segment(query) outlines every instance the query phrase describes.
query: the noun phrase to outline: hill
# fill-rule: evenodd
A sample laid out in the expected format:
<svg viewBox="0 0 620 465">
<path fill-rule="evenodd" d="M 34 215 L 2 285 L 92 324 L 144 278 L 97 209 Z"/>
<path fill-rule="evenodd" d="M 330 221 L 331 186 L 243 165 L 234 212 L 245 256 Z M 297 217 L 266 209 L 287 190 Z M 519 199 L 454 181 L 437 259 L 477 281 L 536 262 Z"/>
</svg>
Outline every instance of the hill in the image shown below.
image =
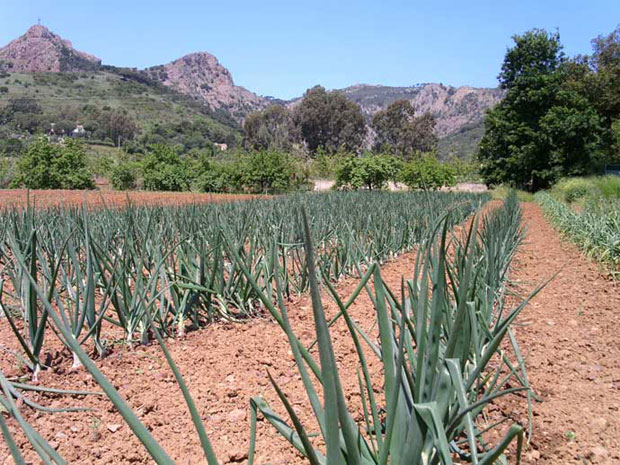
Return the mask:
<svg viewBox="0 0 620 465">
<path fill-rule="evenodd" d="M 129 127 L 134 124 L 136 129 L 120 136 L 125 140 L 140 137 L 146 142 L 177 142 L 183 150 L 204 146 L 212 142 L 234 145 L 240 141 L 242 123 L 246 115 L 274 103 L 294 105 L 298 98 L 288 102 L 260 96 L 234 83 L 231 73 L 213 55 L 206 52 L 192 53 L 166 64 L 141 70 L 102 65 L 99 58 L 73 48 L 71 43 L 40 25 L 34 25 L 22 36 L 0 49 L 0 117 L 5 131 L 49 131 L 54 123 L 54 131 L 70 131 L 80 123 L 94 139 L 119 141 L 118 132 L 110 128 L 110 114 L 123 114 Z M 340 90 L 351 100 L 360 105 L 368 120 L 373 114 L 399 99 L 409 99 L 419 112 L 430 112 L 436 117 L 441 154 L 446 157 L 450 152 L 464 157 L 473 151 L 482 133 L 482 119 L 486 110 L 503 98 L 500 89 L 449 86 L 431 83 L 405 87 L 360 84 Z"/>
<path fill-rule="evenodd" d="M 151 142 L 170 142 L 180 144 L 183 151 L 204 146 L 211 142 L 224 143 L 235 145 L 240 138 L 240 128 L 226 113 L 215 112 L 202 103 L 146 78 L 140 73 L 133 71 L 106 67 L 97 72 L 67 72 L 6 73 L 0 74 L 0 122 L 4 131 L 19 134 L 47 133 L 53 130 L 57 134 L 67 134 L 79 125 L 84 127 L 87 139 L 117 144 L 141 138 Z"/>
<path fill-rule="evenodd" d="M 262 108 L 268 105 L 268 100 L 255 94 L 240 86 L 236 86 L 228 69 L 221 65 L 215 56 L 206 52 L 199 52 L 185 56 L 165 65 L 148 68 L 146 71 L 149 76 L 161 82 L 165 85 L 184 94 L 192 96 L 204 102 L 211 108 L 226 111 L 237 121 L 241 122 L 247 114 Z"/>
<path fill-rule="evenodd" d="M 503 92 L 499 89 L 493 88 L 456 87 L 433 83 L 429 83 L 408 87 L 394 87 L 362 84 L 349 87 L 342 90 L 348 98 L 360 105 L 364 113 L 369 116 L 386 107 L 396 100 L 405 99 L 410 101 L 419 113 L 430 112 L 435 116 L 437 122 L 436 131 L 440 138 L 459 132 L 462 128 L 479 123 L 482 119 L 486 110 L 501 100 Z"/>
<path fill-rule="evenodd" d="M 484 133 L 484 122 L 482 118 L 474 122 L 463 126 L 456 131 L 449 134 L 439 139 L 438 145 L 438 149 L 441 159 L 457 158 L 467 160 L 471 159 L 476 154 L 480 140 Z"/>
</svg>

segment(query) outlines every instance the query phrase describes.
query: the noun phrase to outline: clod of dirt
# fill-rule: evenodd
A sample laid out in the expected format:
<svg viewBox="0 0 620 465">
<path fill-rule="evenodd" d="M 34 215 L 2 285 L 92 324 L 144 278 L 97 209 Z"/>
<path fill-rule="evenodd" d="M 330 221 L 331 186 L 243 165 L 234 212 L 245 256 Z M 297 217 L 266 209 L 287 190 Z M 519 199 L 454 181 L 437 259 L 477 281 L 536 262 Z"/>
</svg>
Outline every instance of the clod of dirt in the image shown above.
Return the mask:
<svg viewBox="0 0 620 465">
<path fill-rule="evenodd" d="M 248 453 L 244 450 L 238 449 L 239 450 L 234 450 L 229 453 L 228 456 L 228 463 L 236 463 L 245 461 L 248 457 Z"/>
<path fill-rule="evenodd" d="M 588 457 L 592 460 L 593 463 L 604 463 L 608 457 L 609 453 L 604 447 L 600 446 L 595 446 L 590 449 L 588 453 Z"/>
<path fill-rule="evenodd" d="M 228 421 L 233 422 L 237 422 L 245 420 L 246 416 L 246 411 L 243 409 L 233 409 L 228 415 Z"/>
<path fill-rule="evenodd" d="M 108 423 L 107 428 L 110 432 L 114 433 L 120 429 L 122 425 L 118 424 L 109 424 Z"/>
</svg>

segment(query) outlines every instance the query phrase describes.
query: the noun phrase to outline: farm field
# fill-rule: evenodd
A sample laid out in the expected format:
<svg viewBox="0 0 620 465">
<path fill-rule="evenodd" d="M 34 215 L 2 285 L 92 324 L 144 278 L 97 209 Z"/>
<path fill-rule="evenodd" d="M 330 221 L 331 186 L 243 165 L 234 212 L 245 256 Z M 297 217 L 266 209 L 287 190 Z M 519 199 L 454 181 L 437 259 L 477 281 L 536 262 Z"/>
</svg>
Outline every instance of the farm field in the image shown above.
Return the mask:
<svg viewBox="0 0 620 465">
<path fill-rule="evenodd" d="M 176 463 L 204 463 L 204 455 L 182 395 L 153 332 L 167 335 L 166 344 L 186 382 L 220 463 L 246 463 L 249 459 L 251 412 L 250 399 L 260 397 L 281 416 L 285 411 L 269 377 L 283 390 L 302 423 L 312 432 L 318 429 L 292 347 L 275 314 L 261 305 L 258 292 L 271 297 L 287 307 L 290 325 L 304 347 L 311 347 L 315 336 L 316 304 L 307 290 L 312 287 L 297 211 L 302 204 L 309 215 L 309 237 L 316 248 L 316 261 L 323 284 L 321 294 L 328 321 L 339 313 L 338 298 L 350 304 L 347 315 L 371 341 L 385 341 L 377 302 L 379 285 L 392 290 L 395 301 L 386 299 L 393 312 L 399 313 L 398 292 L 405 278 L 415 290 L 428 285 L 457 287 L 436 310 L 430 299 L 428 312 L 452 308 L 445 316 L 458 322 L 460 306 L 450 307 L 469 278 L 480 325 L 504 326 L 521 300 L 510 293 L 504 304 L 505 286 L 524 298 L 559 271 L 558 275 L 521 312 L 511 330 L 526 361 L 528 381 L 539 400 L 532 403 L 533 436 L 522 457 L 525 463 L 615 463 L 619 458 L 616 375 L 620 358 L 614 314 L 620 290 L 571 244 L 562 241 L 536 204 L 524 203 L 520 213 L 515 198 L 487 203 L 487 195 L 443 193 L 352 193 L 297 196 L 210 205 L 134 208 L 114 214 L 70 208 L 61 216 L 55 210 L 4 215 L 2 272 L 5 279 L 4 308 L 19 308 L 16 289 L 33 266 L 28 251 L 38 247 L 39 283 L 49 283 L 55 257 L 63 257 L 57 291 L 49 303 L 72 322 L 83 314 L 84 328 L 65 323 L 92 357 L 106 355 L 95 363 Z M 79 405 L 95 409 L 89 412 L 42 413 L 19 403 L 24 418 L 70 463 L 152 463 L 146 451 L 115 408 L 104 396 L 61 397 L 44 393 L 27 393 L 27 397 L 47 406 Z M 77 359 L 49 331 L 35 359 L 50 369 L 37 370 L 38 384 L 47 388 L 98 391 L 99 386 L 84 368 L 71 369 Z M 342 317 L 329 329 L 343 389 L 354 422 L 366 422 L 360 389 L 358 350 Z M 508 423 L 484 433 L 486 441 L 497 444 L 514 421 L 528 428 L 528 403 L 524 395 L 502 395 L 487 406 L 489 414 L 476 420 L 475 429 L 508 419 Z M 259 412 L 256 426 L 255 463 L 308 463 Z M 426 259 L 434 270 L 448 254 L 428 232 L 444 221 L 453 263 L 447 277 L 420 268 Z M 0 362 L 0 370 L 9 379 L 31 382 L 33 361 L 9 355 Z M 385 363 L 368 352 L 368 377 L 377 383 L 376 402 L 386 405 L 382 388 Z M 0 320 L 0 344 L 7 355 L 23 351 L 5 318 Z M 96 281 L 95 312 L 106 312 L 106 318 L 93 318 L 77 304 L 89 295 L 89 275 Z M 403 307 L 415 312 L 428 305 L 422 295 L 403 293 Z M 524 373 L 509 376 L 488 392 L 502 394 L 502 385 L 518 390 Z M 15 423 L 8 424 L 28 458 L 30 447 Z M 515 343 L 505 338 L 503 345 L 514 366 L 519 366 Z M 495 359 L 481 371 L 498 374 L 509 366 Z M 468 245 L 466 234 L 477 226 L 481 247 Z M 373 273 L 366 292 L 360 288 L 360 277 Z M 22 265 L 16 263 L 7 244 L 23 254 Z M 30 221 L 40 225 L 35 240 L 26 226 Z M 514 442 L 505 452 L 510 464 L 515 462 Z M 477 210 L 482 211 L 482 220 L 462 222 Z M 451 323 L 441 323 L 447 342 L 451 339 Z M 486 398 L 484 392 L 468 394 L 469 402 Z M 474 337 L 472 352 L 487 346 Z M 456 433 L 464 449 L 467 429 Z M 186 306 L 198 294 L 202 305 Z M 583 419 L 583 405 L 589 405 L 589 419 Z M 380 276 L 372 272 L 374 262 L 380 263 Z M 16 324 L 25 337 L 33 332 Z M 135 270 L 144 267 L 144 282 Z M 465 366 L 476 371 L 474 358 Z M 74 258 L 82 254 L 90 257 L 89 261 Z M 310 353 L 318 363 L 316 346 Z M 1 447 L 0 459 L 10 452 Z M 525 240 L 517 228 L 525 226 Z M 510 282 L 505 280 L 511 261 Z M 455 463 L 462 463 L 452 448 Z M 321 440 L 311 439 L 321 449 Z"/>
<path fill-rule="evenodd" d="M 513 261 L 512 279 L 515 291 L 520 294 L 526 293 L 538 283 L 558 274 L 525 309 L 515 333 L 526 353 L 530 381 L 541 402 L 534 402 L 533 412 L 534 418 L 532 448 L 526 455 L 525 464 L 612 464 L 620 462 L 620 424 L 618 417 L 620 409 L 618 375 L 620 368 L 620 344 L 617 336 L 620 331 L 620 323 L 617 317 L 620 303 L 620 288 L 616 280 L 609 278 L 605 270 L 584 255 L 577 246 L 562 237 L 549 222 L 538 204 L 524 203 L 524 226 L 528 229 L 527 237 Z M 499 406 L 505 415 L 526 417 L 522 405 L 513 402 Z"/>
<path fill-rule="evenodd" d="M 259 197 L 254 195 L 234 194 L 226 194 L 162 192 L 130 191 L 102 191 L 62 190 L 48 190 L 4 189 L 0 192 L 0 209 L 15 207 L 25 207 L 28 202 L 28 195 L 32 205 L 38 208 L 44 208 L 64 206 L 82 206 L 85 200 L 88 206 L 93 208 L 106 206 L 110 207 L 127 206 L 128 201 L 134 205 L 179 205 L 191 203 L 215 203 L 249 199 Z"/>
<path fill-rule="evenodd" d="M 570 204 L 556 198 L 545 192 L 537 193 L 537 201 L 542 207 L 549 219 L 563 235 L 574 242 L 591 258 L 602 263 L 613 274 L 617 274 L 620 269 L 620 201 L 617 197 L 609 199 L 598 197 L 591 198 L 580 204 Z"/>
</svg>

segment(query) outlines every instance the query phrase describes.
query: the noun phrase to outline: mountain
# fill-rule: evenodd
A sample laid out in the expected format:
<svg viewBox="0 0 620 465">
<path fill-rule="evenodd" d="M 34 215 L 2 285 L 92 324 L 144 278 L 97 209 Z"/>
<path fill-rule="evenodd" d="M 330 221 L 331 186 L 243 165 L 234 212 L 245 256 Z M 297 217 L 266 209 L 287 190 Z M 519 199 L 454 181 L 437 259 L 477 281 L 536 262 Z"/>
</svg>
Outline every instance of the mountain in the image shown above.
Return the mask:
<svg viewBox="0 0 620 465">
<path fill-rule="evenodd" d="M 473 155 L 484 132 L 483 118 L 487 110 L 499 102 L 503 96 L 503 90 L 496 88 L 455 87 L 436 83 L 426 83 L 408 87 L 399 87 L 363 84 L 359 84 L 342 89 L 335 89 L 360 106 L 369 124 L 373 115 L 395 101 L 403 99 L 409 100 L 416 109 L 417 114 L 428 112 L 432 113 L 436 119 L 436 132 L 439 138 L 438 150 L 441 157 L 445 158 L 453 156 L 466 159 Z M 301 101 L 301 97 L 285 103 L 290 109 Z M 371 146 L 374 132 L 370 129 L 368 142 Z"/>
<path fill-rule="evenodd" d="M 457 132 L 464 128 L 477 125 L 483 118 L 486 111 L 501 100 L 503 93 L 500 89 L 494 88 L 455 87 L 434 83 L 428 83 L 409 87 L 394 87 L 362 84 L 349 87 L 341 90 L 349 99 L 360 105 L 364 114 L 369 117 L 378 111 L 383 109 L 396 100 L 405 99 L 410 101 L 416 109 L 417 113 L 431 112 L 435 117 L 437 122 L 436 129 L 437 135 L 442 138 Z"/>
<path fill-rule="evenodd" d="M 101 60 L 94 56 L 74 49 L 70 41 L 61 38 L 42 25 L 34 25 L 22 36 L 14 40 L 0 50 L 0 69 L 15 72 L 61 72 L 92 71 L 98 69 L 101 64 Z"/>
<path fill-rule="evenodd" d="M 258 95 L 234 83 L 231 73 L 212 54 L 205 52 L 192 53 L 169 63 L 141 70 L 102 65 L 99 58 L 73 48 L 72 44 L 41 25 L 34 25 L 22 36 L 0 49 L 0 102 L 22 97 L 32 98 L 37 101 L 43 113 L 54 119 L 64 106 L 73 108 L 72 114 L 79 114 L 79 106 L 85 103 L 101 107 L 106 106 L 125 110 L 144 128 L 160 127 L 169 123 L 182 125 L 173 132 L 194 132 L 186 122 L 196 117 L 208 119 L 213 132 L 208 138 L 221 143 L 224 135 L 227 141 L 239 140 L 240 125 L 247 114 L 275 103 L 293 106 L 301 99 L 286 102 Z M 498 102 L 503 95 L 501 90 L 490 88 L 458 87 L 431 83 L 405 87 L 359 84 L 340 90 L 351 100 L 359 104 L 369 121 L 373 114 L 399 99 L 410 100 L 419 113 L 429 111 L 435 116 L 442 155 L 453 153 L 463 157 L 473 152 L 482 134 L 482 121 L 486 110 Z"/>
<path fill-rule="evenodd" d="M 228 69 L 221 65 L 215 56 L 206 52 L 199 52 L 184 56 L 167 64 L 149 68 L 145 71 L 152 77 L 160 81 L 165 85 L 185 94 L 198 98 L 214 109 L 221 109 L 229 112 L 235 120 L 240 122 L 249 113 L 265 107 L 269 104 L 268 100 L 255 94 L 240 86 L 236 86 Z"/>
<path fill-rule="evenodd" d="M 200 101 L 214 111 L 227 112 L 239 124 L 249 112 L 263 108 L 269 104 L 269 100 L 259 96 L 242 87 L 235 85 L 230 72 L 218 62 L 216 57 L 206 52 L 190 54 L 164 65 L 155 66 L 142 71 L 132 70 L 136 73 L 144 75 L 146 79 L 161 83 L 165 86 Z M 0 70 L 17 73 L 62 72 L 94 72 L 114 68 L 109 66 L 103 67 L 99 58 L 73 48 L 71 42 L 60 37 L 41 25 L 34 25 L 22 36 L 14 40 L 0 50 Z"/>
<path fill-rule="evenodd" d="M 240 126 L 227 111 L 200 98 L 180 92 L 152 77 L 147 71 L 103 65 L 100 59 L 73 48 L 72 44 L 40 25 L 34 25 L 22 36 L 0 49 L 0 154 L 3 142 L 10 139 L 18 141 L 29 135 L 44 133 L 67 134 L 79 127 L 84 128 L 86 141 L 93 145 L 146 144 L 165 142 L 177 146 L 182 152 L 209 147 L 213 143 L 226 144 L 229 148 L 239 144 L 242 136 Z"/>
</svg>

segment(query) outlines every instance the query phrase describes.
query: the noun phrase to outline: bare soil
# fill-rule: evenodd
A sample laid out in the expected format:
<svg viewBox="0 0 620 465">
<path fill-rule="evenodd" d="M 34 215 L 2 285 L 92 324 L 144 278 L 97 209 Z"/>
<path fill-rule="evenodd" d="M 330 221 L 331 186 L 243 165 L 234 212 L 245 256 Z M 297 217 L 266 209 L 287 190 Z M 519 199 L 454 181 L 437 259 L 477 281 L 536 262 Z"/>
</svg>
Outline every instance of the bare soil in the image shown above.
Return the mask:
<svg viewBox="0 0 620 465">
<path fill-rule="evenodd" d="M 525 309 L 515 330 L 517 338 L 525 353 L 530 382 L 542 402 L 534 402 L 534 426 L 530 449 L 526 454 L 526 464 L 619 464 L 620 458 L 620 287 L 598 265 L 584 257 L 573 243 L 562 240 L 545 219 L 540 208 L 534 204 L 524 203 L 524 223 L 527 228 L 527 237 L 514 260 L 511 276 L 523 297 L 541 283 L 558 274 Z M 504 414 L 524 419 L 523 403 L 511 402 L 503 407 Z"/>
<path fill-rule="evenodd" d="M 31 205 L 41 208 L 60 206 L 81 206 L 86 201 L 89 208 L 100 207 L 104 205 L 111 207 L 125 206 L 130 202 L 134 205 L 177 205 L 193 203 L 215 203 L 251 199 L 259 196 L 240 194 L 230 194 L 159 192 L 131 191 L 101 191 L 95 190 L 91 191 L 75 190 L 42 190 L 9 189 L 0 191 L 0 209 L 16 207 L 25 207 L 29 194 Z"/>
<path fill-rule="evenodd" d="M 555 278 L 522 313 L 516 333 L 528 365 L 530 380 L 541 401 L 534 404 L 534 428 L 531 446 L 526 449 L 526 464 L 559 464 L 620 463 L 620 322 L 617 317 L 620 301 L 620 289 L 570 243 L 564 242 L 545 220 L 538 206 L 524 203 L 524 221 L 528 231 L 526 241 L 516 255 L 511 277 L 522 296 L 559 271 Z M 277 412 L 285 417 L 285 413 L 266 377 L 269 371 L 287 395 L 303 422 L 313 430 L 312 415 L 284 335 L 278 325 L 266 319 L 243 324 L 220 324 L 187 334 L 183 339 L 168 341 L 169 348 L 186 380 L 221 463 L 245 462 L 249 439 L 249 398 L 262 395 Z M 98 364 L 173 459 L 182 464 L 205 463 L 199 443 L 180 392 L 158 346 L 140 346 L 132 350 L 120 347 Z M 150 463 L 143 448 L 109 402 L 101 398 L 62 399 L 30 394 L 31 398 L 49 406 L 85 404 L 97 410 L 86 413 L 43 414 L 22 408 L 27 419 L 70 463 L 93 464 Z M 258 422 L 257 464 L 306 463 L 265 420 Z M 345 391 L 353 408 L 360 402 L 356 376 L 357 360 L 344 323 L 331 328 Z M 52 368 L 40 374 L 42 386 L 86 389 L 96 389 L 89 375 L 82 371 L 70 372 L 71 358 L 66 351 L 51 352 Z M 314 335 L 310 298 L 306 294 L 288 303 L 293 327 L 304 343 L 309 343 Z M 414 254 L 405 254 L 381 268 L 386 284 L 398 290 L 402 276 L 413 274 Z M 364 292 L 351 308 L 351 314 L 364 330 L 371 330 L 376 318 L 369 298 Z M 515 398 L 498 403 L 495 408 L 518 422 L 526 417 L 522 398 Z M 0 348 L 17 348 L 6 322 L 0 319 Z M 11 376 L 22 370 L 7 352 L 2 352 L 0 367 Z M 357 279 L 347 279 L 337 285 L 340 295 L 346 299 L 357 287 Z M 5 445 L 0 445 L 0 464 L 12 463 Z M 337 307 L 325 297 L 327 312 L 333 314 Z M 369 354 L 372 374 L 378 375 L 378 365 Z M 27 450 L 22 436 L 17 435 L 20 445 Z M 18 431 L 14 422 L 10 421 L 11 430 Z"/>
</svg>

